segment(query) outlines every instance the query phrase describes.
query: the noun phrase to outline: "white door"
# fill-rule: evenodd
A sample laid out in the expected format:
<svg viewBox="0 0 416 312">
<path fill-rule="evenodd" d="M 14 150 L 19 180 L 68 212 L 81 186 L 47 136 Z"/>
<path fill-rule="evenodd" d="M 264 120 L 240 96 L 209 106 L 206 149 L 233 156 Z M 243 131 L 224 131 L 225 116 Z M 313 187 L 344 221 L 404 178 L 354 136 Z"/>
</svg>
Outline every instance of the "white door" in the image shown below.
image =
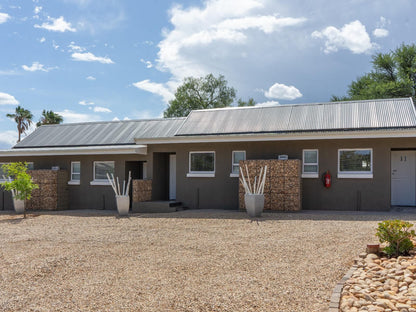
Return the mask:
<svg viewBox="0 0 416 312">
<path fill-rule="evenodd" d="M 175 200 L 176 198 L 176 156 L 175 154 L 171 154 L 169 160 L 169 199 L 171 200 Z"/>
<path fill-rule="evenodd" d="M 416 188 L 415 173 L 416 151 L 391 151 L 391 205 L 408 206 L 416 206 Z"/>
</svg>

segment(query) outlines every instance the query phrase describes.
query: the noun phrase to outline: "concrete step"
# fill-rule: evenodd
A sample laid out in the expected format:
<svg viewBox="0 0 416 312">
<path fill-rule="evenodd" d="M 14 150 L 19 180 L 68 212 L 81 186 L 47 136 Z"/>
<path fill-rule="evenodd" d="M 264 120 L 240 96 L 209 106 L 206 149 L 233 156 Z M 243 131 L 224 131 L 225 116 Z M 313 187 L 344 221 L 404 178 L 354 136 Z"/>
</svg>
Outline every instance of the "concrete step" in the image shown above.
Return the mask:
<svg viewBox="0 0 416 312">
<path fill-rule="evenodd" d="M 132 210 L 133 213 L 163 213 L 174 212 L 180 210 L 182 210 L 182 206 L 181 202 L 171 201 L 149 201 L 145 202 L 137 202 L 133 203 Z"/>
</svg>

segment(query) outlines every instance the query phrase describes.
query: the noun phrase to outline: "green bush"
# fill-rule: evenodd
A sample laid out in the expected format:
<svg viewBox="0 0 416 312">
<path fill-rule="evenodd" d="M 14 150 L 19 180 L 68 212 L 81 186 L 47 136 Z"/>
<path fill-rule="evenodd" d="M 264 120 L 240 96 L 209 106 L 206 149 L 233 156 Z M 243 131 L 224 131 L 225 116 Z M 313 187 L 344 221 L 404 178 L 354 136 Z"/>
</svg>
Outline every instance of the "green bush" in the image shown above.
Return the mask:
<svg viewBox="0 0 416 312">
<path fill-rule="evenodd" d="M 6 191 L 12 191 L 14 198 L 22 200 L 29 199 L 31 198 L 31 194 L 33 189 L 37 189 L 38 185 L 33 182 L 31 176 L 27 172 L 27 163 L 19 162 L 15 162 L 13 163 L 9 163 L 2 166 L 2 169 L 6 177 L 10 177 L 12 180 L 0 183 Z"/>
<path fill-rule="evenodd" d="M 395 256 L 404 255 L 408 254 L 410 250 L 414 248 L 411 238 L 415 236 L 415 231 L 409 229 L 414 225 L 408 222 L 400 220 L 388 220 L 380 223 L 379 222 L 376 235 L 382 243 L 386 242 L 390 244 L 382 250 L 389 256 Z"/>
</svg>

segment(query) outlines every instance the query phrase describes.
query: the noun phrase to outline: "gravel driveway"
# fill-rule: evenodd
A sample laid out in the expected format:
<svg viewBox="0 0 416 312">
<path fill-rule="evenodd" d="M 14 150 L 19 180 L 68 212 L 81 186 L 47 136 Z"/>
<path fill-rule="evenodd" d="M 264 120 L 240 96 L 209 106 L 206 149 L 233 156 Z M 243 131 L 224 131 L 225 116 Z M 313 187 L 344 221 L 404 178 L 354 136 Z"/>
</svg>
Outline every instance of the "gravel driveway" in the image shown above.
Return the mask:
<svg viewBox="0 0 416 312">
<path fill-rule="evenodd" d="M 333 287 L 349 268 L 354 258 L 365 249 L 365 243 L 376 242 L 374 234 L 378 221 L 398 217 L 415 223 L 416 214 L 337 213 L 333 212 L 267 213 L 258 221 L 248 220 L 245 213 L 221 211 L 186 211 L 168 214 L 136 214 L 126 218 L 119 218 L 108 212 L 90 211 L 68 211 L 56 213 L 31 215 L 25 220 L 13 214 L 0 213 L 0 311 L 290 311 L 327 311 Z"/>
</svg>

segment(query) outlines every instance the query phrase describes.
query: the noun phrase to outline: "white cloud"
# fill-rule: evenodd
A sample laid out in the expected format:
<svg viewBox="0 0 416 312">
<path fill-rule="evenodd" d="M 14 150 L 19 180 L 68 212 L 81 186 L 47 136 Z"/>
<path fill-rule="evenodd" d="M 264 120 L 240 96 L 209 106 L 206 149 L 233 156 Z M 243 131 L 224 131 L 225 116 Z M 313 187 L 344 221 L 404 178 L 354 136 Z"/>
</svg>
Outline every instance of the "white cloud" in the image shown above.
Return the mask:
<svg viewBox="0 0 416 312">
<path fill-rule="evenodd" d="M 266 102 L 256 103 L 255 106 L 262 107 L 276 106 L 281 104 L 277 101 L 264 101 Z"/>
<path fill-rule="evenodd" d="M 58 112 L 56 112 L 62 116 L 63 116 L 65 124 L 66 123 L 74 123 L 83 122 L 98 121 L 100 120 L 99 116 L 91 114 L 85 114 L 77 113 L 73 111 L 66 109 L 65 110 Z"/>
<path fill-rule="evenodd" d="M 115 117 L 111 120 L 114 121 L 119 121 L 121 120 L 117 117 Z"/>
<path fill-rule="evenodd" d="M 302 96 L 301 92 L 295 87 L 293 86 L 287 86 L 283 84 L 275 83 L 269 89 L 269 90 L 264 93 L 267 98 L 281 99 L 286 100 L 293 100 Z"/>
<path fill-rule="evenodd" d="M 129 120 L 130 120 L 130 118 L 126 116 L 126 117 L 123 118 L 123 120 L 126 120 L 124 121 Z"/>
<path fill-rule="evenodd" d="M 311 36 L 314 38 L 325 39 L 325 47 L 324 52 L 327 53 L 336 52 L 340 49 L 347 49 L 355 54 L 368 53 L 375 47 L 375 44 L 371 42 L 370 37 L 367 32 L 365 26 L 359 21 L 357 20 L 345 25 L 340 29 L 335 28 L 337 27 L 331 26 L 327 27 L 321 31 L 314 31 Z"/>
<path fill-rule="evenodd" d="M 164 102 L 168 103 L 170 100 L 174 98 L 174 94 L 163 84 L 151 82 L 149 79 L 141 81 L 134 83 L 133 82 L 133 86 L 142 90 L 144 90 L 160 96 L 163 98 Z"/>
<path fill-rule="evenodd" d="M 63 16 L 58 17 L 60 18 L 54 18 L 48 17 L 49 23 L 44 23 L 41 25 L 35 24 L 34 27 L 36 28 L 40 28 L 45 29 L 51 31 L 59 32 L 63 32 L 67 31 L 74 32 L 76 31 L 76 29 L 72 27 L 71 23 L 65 21 Z"/>
<path fill-rule="evenodd" d="M 54 41 L 56 40 L 53 40 L 52 43 L 53 48 L 56 50 L 58 50 L 60 46 Z"/>
<path fill-rule="evenodd" d="M 93 109 L 94 112 L 103 113 L 111 113 L 112 111 L 110 109 L 103 107 L 98 106 L 94 106 Z"/>
<path fill-rule="evenodd" d="M 377 28 L 373 31 L 373 35 L 378 38 L 387 37 L 389 35 L 389 31 L 386 29 L 381 28 Z"/>
<path fill-rule="evenodd" d="M 91 101 L 90 102 L 84 101 L 86 100 L 81 100 L 78 104 L 85 106 L 87 106 L 94 105 L 95 103 Z"/>
<path fill-rule="evenodd" d="M 46 40 L 46 38 L 44 37 L 40 38 L 39 41 L 40 43 L 44 43 Z"/>
<path fill-rule="evenodd" d="M 92 81 L 96 80 L 96 78 L 92 76 L 88 76 L 87 78 L 86 76 L 86 79 Z"/>
<path fill-rule="evenodd" d="M 5 13 L 1 13 L 0 11 L 0 24 L 7 22 L 10 18 L 11 18 L 9 14 Z"/>
<path fill-rule="evenodd" d="M 143 60 L 145 59 L 140 59 L 140 63 L 141 62 L 146 65 L 146 68 L 152 68 L 153 66 L 153 64 L 149 61 Z"/>
<path fill-rule="evenodd" d="M 30 67 L 26 65 L 22 65 L 22 68 L 26 71 L 34 72 L 35 71 L 42 71 L 47 72 L 55 68 L 50 67 L 48 68 L 38 62 L 33 62 L 31 66 Z"/>
<path fill-rule="evenodd" d="M 11 95 L 6 93 L 0 92 L 0 105 L 15 105 L 19 104 L 19 102 L 15 97 Z"/>
<path fill-rule="evenodd" d="M 34 14 L 39 14 L 41 12 L 42 8 L 42 6 L 36 6 L 34 10 Z"/>
<path fill-rule="evenodd" d="M 69 51 L 72 52 L 84 52 L 86 49 L 80 46 L 74 44 L 76 43 L 72 41 L 68 46 L 70 49 Z"/>
<path fill-rule="evenodd" d="M 158 45 L 159 49 L 157 62 L 159 70 L 171 72 L 173 80 L 179 81 L 188 76 L 201 76 L 211 73 L 219 73 L 220 69 L 230 66 L 230 60 L 237 50 L 241 51 L 242 46 L 249 50 L 256 49 L 265 42 L 275 42 L 277 37 L 271 37 L 277 33 L 282 34 L 281 30 L 290 28 L 304 23 L 306 19 L 302 17 L 281 17 L 277 12 L 272 12 L 266 7 L 269 3 L 256 0 L 206 0 L 202 8 L 196 7 L 184 8 L 180 6 L 175 6 L 170 10 L 172 30 L 164 32 L 164 38 Z"/>
<path fill-rule="evenodd" d="M 99 62 L 105 64 L 114 64 L 114 63 L 110 58 L 106 57 L 99 57 L 89 52 L 85 52 L 87 53 L 74 53 L 71 55 L 74 60 L 79 61 L 95 62 Z"/>
<path fill-rule="evenodd" d="M 7 131 L 0 132 L 0 149 L 6 149 L 10 148 L 17 143 L 18 135 L 17 131 L 11 130 L 5 130 Z"/>
</svg>

